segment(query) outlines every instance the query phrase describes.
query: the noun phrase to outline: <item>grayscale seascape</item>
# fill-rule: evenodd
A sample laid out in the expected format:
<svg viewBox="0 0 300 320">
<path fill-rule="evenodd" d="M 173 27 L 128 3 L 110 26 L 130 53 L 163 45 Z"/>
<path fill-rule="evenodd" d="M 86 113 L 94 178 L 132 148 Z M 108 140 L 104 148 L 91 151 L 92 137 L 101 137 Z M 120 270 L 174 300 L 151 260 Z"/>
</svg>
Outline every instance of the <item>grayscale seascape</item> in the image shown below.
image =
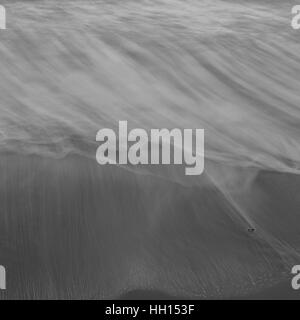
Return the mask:
<svg viewBox="0 0 300 320">
<path fill-rule="evenodd" d="M 296 298 L 290 284 L 292 266 L 300 263 L 300 32 L 290 28 L 291 10 L 296 1 L 259 0 L 45 0 L 25 1 L 1 1 L 7 12 L 7 29 L 0 31 L 0 262 L 7 269 L 7 290 L 0 290 L 0 299 L 39 299 L 186 298 L 199 299 Z M 183 165 L 99 165 L 96 161 L 96 132 L 103 127 L 117 129 L 119 120 L 127 120 L 130 128 L 203 128 L 205 132 L 205 170 L 200 176 L 185 176 Z"/>
</svg>

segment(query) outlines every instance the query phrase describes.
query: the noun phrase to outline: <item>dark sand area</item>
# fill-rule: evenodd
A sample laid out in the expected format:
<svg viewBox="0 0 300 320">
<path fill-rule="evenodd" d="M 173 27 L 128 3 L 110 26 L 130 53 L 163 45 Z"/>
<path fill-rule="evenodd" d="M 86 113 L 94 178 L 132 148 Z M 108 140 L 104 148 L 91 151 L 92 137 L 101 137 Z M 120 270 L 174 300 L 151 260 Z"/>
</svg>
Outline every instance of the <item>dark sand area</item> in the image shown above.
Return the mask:
<svg viewBox="0 0 300 320">
<path fill-rule="evenodd" d="M 257 292 L 243 296 L 235 296 L 225 299 L 252 300 L 300 300 L 300 292 L 296 290 L 292 289 L 290 281 L 286 281 L 274 286 L 269 288 L 258 290 Z M 181 296 L 175 296 L 169 295 L 159 291 L 151 290 L 133 290 L 119 297 L 119 299 L 124 300 L 178 300 L 193 299 L 193 297 Z"/>
<path fill-rule="evenodd" d="M 155 176 L 155 167 L 150 174 L 131 171 L 115 166 L 100 167 L 95 160 L 73 155 L 60 159 L 6 153 L 0 157 L 1 184 L 0 189 L 1 208 L 0 212 L 1 262 L 8 269 L 7 288 L 0 298 L 72 298 L 76 299 L 89 298 L 116 298 L 126 291 L 128 298 L 138 296 L 147 298 L 168 297 L 218 298 L 244 297 L 253 292 L 263 292 L 281 281 L 289 281 L 291 266 L 299 261 L 299 200 L 294 191 L 299 190 L 300 182 L 299 176 L 260 171 L 251 183 L 235 201 L 236 193 L 229 188 L 231 199 L 226 192 L 224 183 L 220 189 L 211 179 L 209 172 L 219 170 L 214 163 L 206 162 L 206 173 L 201 176 L 201 183 L 181 184 L 172 180 L 174 175 L 172 169 L 165 177 L 161 177 L 162 168 L 157 168 L 159 175 Z M 249 224 L 255 228 L 255 232 L 248 232 Z M 243 180 L 246 174 L 238 171 Z M 248 213 L 242 217 L 241 212 Z"/>
</svg>

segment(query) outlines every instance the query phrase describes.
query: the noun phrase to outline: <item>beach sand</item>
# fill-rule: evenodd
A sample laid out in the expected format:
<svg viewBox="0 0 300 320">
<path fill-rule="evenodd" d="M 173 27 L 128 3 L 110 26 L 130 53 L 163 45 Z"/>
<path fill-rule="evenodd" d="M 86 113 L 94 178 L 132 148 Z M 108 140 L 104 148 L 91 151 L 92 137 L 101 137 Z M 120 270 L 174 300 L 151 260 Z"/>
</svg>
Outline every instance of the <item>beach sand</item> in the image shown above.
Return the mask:
<svg viewBox="0 0 300 320">
<path fill-rule="evenodd" d="M 296 193 L 300 184 L 299 176 L 260 171 L 251 185 L 238 196 L 248 214 L 243 217 L 222 192 L 209 178 L 210 167 L 216 172 L 218 165 L 207 163 L 206 175 L 201 176 L 200 185 L 183 185 L 171 179 L 175 174 L 163 178 L 155 173 L 155 167 L 149 175 L 135 167 L 133 171 L 122 167 L 97 165 L 95 160 L 73 155 L 60 159 L 52 159 L 35 156 L 20 156 L 12 153 L 0 156 L 1 180 L 0 192 L 1 210 L 1 260 L 8 270 L 8 290 L 0 295 L 4 298 L 32 299 L 37 298 L 115 298 L 127 292 L 143 289 L 160 291 L 165 295 L 198 298 L 227 298 L 245 295 L 272 287 L 281 281 L 290 279 L 291 266 L 297 262 L 300 242 L 298 229 L 299 219 L 299 198 Z M 249 220 L 255 229 L 251 234 L 248 230 Z M 179 166 L 175 167 L 176 171 L 184 170 Z M 288 209 L 282 203 L 288 203 Z"/>
</svg>

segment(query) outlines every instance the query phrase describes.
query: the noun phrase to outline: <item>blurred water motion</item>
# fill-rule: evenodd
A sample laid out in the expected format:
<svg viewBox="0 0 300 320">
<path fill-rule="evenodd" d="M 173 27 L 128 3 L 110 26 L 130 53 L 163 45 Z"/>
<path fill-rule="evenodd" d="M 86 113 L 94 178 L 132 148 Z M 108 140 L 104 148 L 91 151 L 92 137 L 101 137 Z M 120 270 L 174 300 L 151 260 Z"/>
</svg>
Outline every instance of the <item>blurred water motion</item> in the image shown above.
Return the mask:
<svg viewBox="0 0 300 320">
<path fill-rule="evenodd" d="M 7 30 L 0 32 L 0 166 L 1 172 L 0 195 L 0 261 L 13 275 L 2 297 L 35 298 L 62 298 L 113 297 L 132 289 L 153 289 L 176 295 L 200 298 L 238 296 L 273 284 L 287 278 L 292 264 L 300 260 L 299 206 L 300 126 L 300 55 L 299 34 L 290 27 L 292 1 L 150 0 L 80 0 L 52 1 L 4 1 L 7 11 Z M 131 128 L 205 128 L 205 173 L 197 178 L 186 177 L 179 166 L 99 167 L 95 159 L 97 130 L 105 127 L 116 128 L 119 120 L 128 120 Z"/>
</svg>

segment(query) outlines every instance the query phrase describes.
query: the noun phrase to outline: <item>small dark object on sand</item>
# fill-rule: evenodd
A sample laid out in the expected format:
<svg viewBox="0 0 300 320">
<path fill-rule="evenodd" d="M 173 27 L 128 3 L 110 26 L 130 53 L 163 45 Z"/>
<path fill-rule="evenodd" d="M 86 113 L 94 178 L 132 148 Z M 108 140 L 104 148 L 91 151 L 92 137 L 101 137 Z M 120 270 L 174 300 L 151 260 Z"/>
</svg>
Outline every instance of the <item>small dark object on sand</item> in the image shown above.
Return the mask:
<svg viewBox="0 0 300 320">
<path fill-rule="evenodd" d="M 249 232 L 253 233 L 255 230 L 255 228 L 248 228 L 248 232 Z"/>
</svg>

